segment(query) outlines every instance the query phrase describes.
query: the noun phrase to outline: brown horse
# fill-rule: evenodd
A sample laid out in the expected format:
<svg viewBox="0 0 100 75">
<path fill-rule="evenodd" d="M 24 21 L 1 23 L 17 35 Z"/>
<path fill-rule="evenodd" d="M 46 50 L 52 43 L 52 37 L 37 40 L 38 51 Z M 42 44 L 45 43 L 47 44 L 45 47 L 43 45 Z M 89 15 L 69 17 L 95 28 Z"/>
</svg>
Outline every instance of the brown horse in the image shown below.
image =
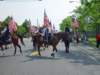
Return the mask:
<svg viewBox="0 0 100 75">
<path fill-rule="evenodd" d="M 50 38 L 52 39 L 48 40 L 48 45 L 51 45 L 53 48 L 53 52 L 56 51 L 57 53 L 57 48 L 56 47 L 61 39 L 62 39 L 65 44 L 66 52 L 67 53 L 69 53 L 69 51 L 70 40 L 69 35 L 70 37 L 69 33 L 65 32 L 57 32 L 59 33 L 54 33 L 54 35 Z M 35 40 L 33 42 L 37 45 L 38 51 L 38 53 L 41 57 L 40 48 L 40 47 L 44 46 L 42 45 L 45 44 L 44 40 L 43 39 L 43 35 L 42 37 L 41 33 L 34 33 L 32 36 L 32 38 Z M 52 55 L 51 54 L 51 56 L 52 56 Z"/>
<path fill-rule="evenodd" d="M 25 45 L 23 39 L 23 37 L 16 34 L 12 34 L 12 36 L 11 34 L 9 39 L 12 39 L 10 41 L 6 42 L 0 42 L 0 46 L 2 51 L 4 51 L 3 45 L 4 46 L 6 46 L 10 44 L 14 44 L 13 45 L 15 49 L 14 54 L 15 56 L 17 48 L 18 46 L 20 50 L 21 55 L 22 54 L 21 45 L 20 47 L 19 40 L 20 40 L 22 45 Z"/>
</svg>

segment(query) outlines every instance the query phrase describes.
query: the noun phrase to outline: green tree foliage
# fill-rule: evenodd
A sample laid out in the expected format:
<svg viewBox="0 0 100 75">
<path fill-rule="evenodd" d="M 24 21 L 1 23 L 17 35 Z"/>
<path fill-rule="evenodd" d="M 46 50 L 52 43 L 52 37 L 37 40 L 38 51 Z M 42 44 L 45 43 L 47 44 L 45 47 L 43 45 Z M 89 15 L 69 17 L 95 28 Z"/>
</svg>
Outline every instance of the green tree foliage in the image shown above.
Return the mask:
<svg viewBox="0 0 100 75">
<path fill-rule="evenodd" d="M 25 20 L 22 24 L 22 26 L 25 30 L 25 32 L 28 32 L 28 20 Z"/>
<path fill-rule="evenodd" d="M 26 20 L 21 24 L 23 25 L 19 25 L 17 24 L 18 29 L 17 32 L 23 35 L 24 35 L 28 32 L 28 28 L 27 24 L 28 26 L 28 21 Z M 2 21 L 0 28 L 0 30 L 3 30 L 5 27 L 6 26 L 8 25 L 8 21 L 10 17 L 11 16 L 7 16 L 4 21 Z"/>
<path fill-rule="evenodd" d="M 71 25 L 71 17 L 69 16 L 63 20 L 60 24 L 60 30 L 63 31 L 64 31 L 65 27 L 69 27 L 70 29 Z"/>
<path fill-rule="evenodd" d="M 80 30 L 93 31 L 95 31 L 98 24 L 99 26 L 100 24 L 100 1 L 98 0 L 81 0 L 81 6 L 74 11 L 78 16 L 80 23 Z M 88 22 L 89 19 L 85 19 L 88 18 L 89 16 L 90 20 L 90 22 Z"/>
<path fill-rule="evenodd" d="M 24 28 L 21 24 L 21 26 L 18 26 L 17 32 L 24 36 L 27 32 L 25 28 L 25 26 Z"/>
<path fill-rule="evenodd" d="M 1 30 L 5 28 L 4 27 L 8 25 L 8 21 L 10 17 L 9 15 L 8 17 L 6 17 L 4 21 L 2 21 L 1 26 L 0 30 L 1 28 Z"/>
</svg>

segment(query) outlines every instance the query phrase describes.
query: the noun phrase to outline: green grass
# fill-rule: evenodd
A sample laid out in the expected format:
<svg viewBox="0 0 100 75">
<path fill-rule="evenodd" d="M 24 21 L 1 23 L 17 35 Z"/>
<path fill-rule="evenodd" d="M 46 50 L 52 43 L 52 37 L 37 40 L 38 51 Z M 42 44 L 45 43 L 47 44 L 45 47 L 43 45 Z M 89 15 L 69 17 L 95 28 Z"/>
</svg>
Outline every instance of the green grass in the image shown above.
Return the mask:
<svg viewBox="0 0 100 75">
<path fill-rule="evenodd" d="M 89 39 L 88 37 L 89 44 L 93 46 L 96 46 L 96 38 L 94 37 L 90 37 Z"/>
</svg>

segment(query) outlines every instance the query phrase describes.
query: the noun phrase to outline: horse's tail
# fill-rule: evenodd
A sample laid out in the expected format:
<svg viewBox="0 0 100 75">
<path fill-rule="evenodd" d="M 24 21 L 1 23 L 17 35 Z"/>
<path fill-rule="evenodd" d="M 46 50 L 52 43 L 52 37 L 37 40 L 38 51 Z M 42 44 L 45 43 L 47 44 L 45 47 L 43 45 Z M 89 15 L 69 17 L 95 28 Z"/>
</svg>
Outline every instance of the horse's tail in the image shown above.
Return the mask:
<svg viewBox="0 0 100 75">
<path fill-rule="evenodd" d="M 18 36 L 20 40 L 21 44 L 25 46 L 25 44 L 23 40 L 23 36 L 19 36 L 18 34 Z"/>
</svg>

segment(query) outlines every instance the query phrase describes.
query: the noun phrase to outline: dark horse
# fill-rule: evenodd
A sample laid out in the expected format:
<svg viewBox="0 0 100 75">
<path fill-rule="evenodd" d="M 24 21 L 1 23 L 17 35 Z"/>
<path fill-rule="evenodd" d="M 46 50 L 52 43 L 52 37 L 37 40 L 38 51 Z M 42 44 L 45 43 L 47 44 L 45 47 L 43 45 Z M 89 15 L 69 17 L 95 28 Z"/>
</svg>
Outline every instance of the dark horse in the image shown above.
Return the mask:
<svg viewBox="0 0 100 75">
<path fill-rule="evenodd" d="M 70 37 L 69 33 L 65 32 L 57 32 L 59 33 L 54 33 L 54 34 L 48 42 L 48 45 L 51 45 L 53 48 L 53 52 L 56 51 L 57 53 L 57 48 L 56 47 L 60 40 L 62 39 L 65 44 L 66 52 L 67 53 L 69 53 L 69 47 L 70 43 L 70 39 L 69 35 Z M 41 46 L 42 48 L 43 44 L 45 44 L 44 40 L 43 39 L 43 35 L 42 37 L 41 33 L 34 33 L 32 36 L 33 40 L 34 39 L 33 43 L 34 41 L 37 46 L 38 50 L 38 53 L 41 57 L 40 48 Z"/>
<path fill-rule="evenodd" d="M 4 51 L 3 45 L 4 46 L 5 45 L 6 46 L 10 44 L 13 44 L 14 48 L 15 48 L 14 55 L 16 54 L 16 50 L 18 46 L 20 50 L 21 55 L 22 54 L 21 45 L 20 47 L 19 40 L 20 40 L 23 46 L 24 45 L 25 45 L 23 41 L 23 37 L 19 35 L 15 34 L 9 35 L 10 37 L 9 38 L 10 40 L 0 40 L 0 46 L 2 51 Z M 2 37 L 0 38 L 2 39 Z"/>
</svg>

